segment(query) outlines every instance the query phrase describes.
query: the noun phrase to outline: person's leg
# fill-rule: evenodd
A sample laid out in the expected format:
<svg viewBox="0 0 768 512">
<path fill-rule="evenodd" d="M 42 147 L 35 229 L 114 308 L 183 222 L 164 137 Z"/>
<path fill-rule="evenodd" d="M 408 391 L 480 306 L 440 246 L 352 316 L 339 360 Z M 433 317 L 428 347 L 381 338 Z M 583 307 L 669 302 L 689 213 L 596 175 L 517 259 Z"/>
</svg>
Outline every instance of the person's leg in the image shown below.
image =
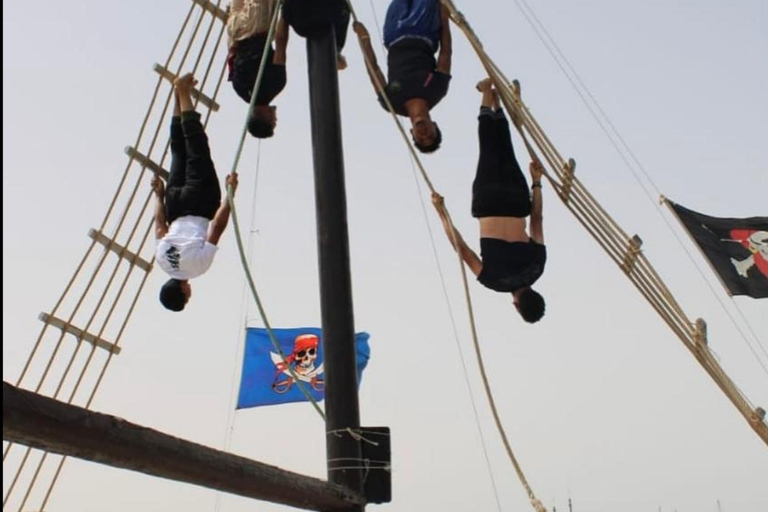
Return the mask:
<svg viewBox="0 0 768 512">
<path fill-rule="evenodd" d="M 406 17 L 409 11 L 411 0 L 392 0 L 387 11 L 383 31 L 384 44 L 387 48 L 402 35 L 400 25 L 402 19 Z"/>
<path fill-rule="evenodd" d="M 499 155 L 501 159 L 501 166 L 505 181 L 512 183 L 514 187 L 523 189 L 527 191 L 528 185 L 526 177 L 518 163 L 512 143 L 509 123 L 504 114 L 503 110 L 500 109 L 497 113 L 496 125 L 497 135 L 499 142 Z"/>
<path fill-rule="evenodd" d="M 477 194 L 481 190 L 488 187 L 497 182 L 502 178 L 500 163 L 500 151 L 495 117 L 492 110 L 486 107 L 482 107 L 478 119 L 479 158 L 475 178 L 473 182 L 473 194 Z"/>
<path fill-rule="evenodd" d="M 171 160 L 167 187 L 182 186 L 185 181 L 186 159 L 186 146 L 181 121 L 181 116 L 178 98 L 174 92 L 174 101 L 175 105 L 171 122 L 170 140 Z"/>
<path fill-rule="evenodd" d="M 430 41 L 435 51 L 439 47 L 442 23 L 440 13 L 440 0 L 418 0 L 396 1 L 390 6 L 385 24 L 385 46 L 389 46 L 396 40 L 405 36 L 422 38 Z M 393 9 L 395 3 L 399 3 L 398 9 Z"/>
<path fill-rule="evenodd" d="M 171 157 L 170 170 L 165 189 L 165 200 L 166 218 L 169 223 L 173 222 L 180 214 L 180 206 L 181 192 L 186 180 L 186 146 L 181 122 L 179 100 L 174 92 L 174 109 L 171 121 L 170 142 Z"/>
<path fill-rule="evenodd" d="M 186 146 L 186 181 L 184 189 L 184 198 L 189 214 L 202 216 L 211 219 L 220 203 L 222 194 L 219 182 L 211 156 L 207 137 L 200 121 L 200 114 L 195 111 L 184 111 L 181 116 Z"/>
</svg>

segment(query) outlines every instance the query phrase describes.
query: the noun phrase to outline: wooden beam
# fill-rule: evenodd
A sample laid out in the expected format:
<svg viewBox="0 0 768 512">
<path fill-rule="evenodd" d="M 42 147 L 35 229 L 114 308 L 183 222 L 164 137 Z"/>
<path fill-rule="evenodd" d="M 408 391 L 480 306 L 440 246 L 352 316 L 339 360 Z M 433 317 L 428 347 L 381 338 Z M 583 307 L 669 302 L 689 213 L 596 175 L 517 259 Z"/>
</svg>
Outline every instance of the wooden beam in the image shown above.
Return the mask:
<svg viewBox="0 0 768 512">
<path fill-rule="evenodd" d="M 164 433 L 130 423 L 114 416 L 98 413 L 51 399 L 13 386 L 3 382 L 3 440 L 51 452 L 82 459 L 243 496 L 308 510 L 329 511 L 341 511 L 364 504 L 363 497 L 341 486 L 281 469 L 174 437 Z"/>
</svg>

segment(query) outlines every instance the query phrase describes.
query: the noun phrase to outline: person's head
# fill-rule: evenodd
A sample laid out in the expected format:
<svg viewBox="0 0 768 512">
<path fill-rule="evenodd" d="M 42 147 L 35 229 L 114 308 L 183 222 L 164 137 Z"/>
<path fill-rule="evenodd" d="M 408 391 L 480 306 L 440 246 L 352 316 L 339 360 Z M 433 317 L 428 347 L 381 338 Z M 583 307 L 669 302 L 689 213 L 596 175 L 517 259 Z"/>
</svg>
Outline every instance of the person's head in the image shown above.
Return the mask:
<svg viewBox="0 0 768 512">
<path fill-rule="evenodd" d="M 433 153 L 439 148 L 442 141 L 442 134 L 437 124 L 427 117 L 417 119 L 412 122 L 412 127 L 411 132 L 415 146 L 423 153 Z"/>
<path fill-rule="evenodd" d="M 251 135 L 261 139 L 273 137 L 277 121 L 276 110 L 276 106 L 262 105 L 256 105 L 249 114 L 248 123 L 248 130 Z"/>
<path fill-rule="evenodd" d="M 169 310 L 177 312 L 182 311 L 191 296 L 191 286 L 187 280 L 169 279 L 162 287 L 160 293 L 160 302 Z"/>
<path fill-rule="evenodd" d="M 540 320 L 543 316 L 545 312 L 545 301 L 541 295 L 529 287 L 527 287 L 513 293 L 515 307 L 526 322 L 530 323 L 534 323 Z"/>
</svg>

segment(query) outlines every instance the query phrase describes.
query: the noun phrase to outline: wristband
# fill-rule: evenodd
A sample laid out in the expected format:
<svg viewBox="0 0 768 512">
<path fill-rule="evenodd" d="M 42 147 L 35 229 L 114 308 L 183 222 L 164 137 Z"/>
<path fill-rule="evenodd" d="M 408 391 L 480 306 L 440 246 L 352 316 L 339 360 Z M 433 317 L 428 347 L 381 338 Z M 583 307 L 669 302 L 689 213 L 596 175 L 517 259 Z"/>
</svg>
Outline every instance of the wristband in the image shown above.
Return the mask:
<svg viewBox="0 0 768 512">
<path fill-rule="evenodd" d="M 531 186 L 532 190 L 534 188 L 541 188 L 542 186 L 541 182 L 539 181 L 534 181 Z"/>
</svg>

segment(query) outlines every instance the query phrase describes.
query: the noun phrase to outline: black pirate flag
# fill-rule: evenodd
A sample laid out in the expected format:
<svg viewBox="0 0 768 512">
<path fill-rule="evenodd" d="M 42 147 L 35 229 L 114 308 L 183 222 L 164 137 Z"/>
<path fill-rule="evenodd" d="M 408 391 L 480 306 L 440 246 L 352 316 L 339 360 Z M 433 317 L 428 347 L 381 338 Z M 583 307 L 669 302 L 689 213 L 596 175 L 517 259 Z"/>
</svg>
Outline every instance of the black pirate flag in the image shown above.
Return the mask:
<svg viewBox="0 0 768 512">
<path fill-rule="evenodd" d="M 768 298 L 768 217 L 754 217 L 742 219 L 712 217 L 695 212 L 667 200 L 672 209 L 706 257 L 730 295 L 745 295 L 755 298 Z"/>
</svg>

